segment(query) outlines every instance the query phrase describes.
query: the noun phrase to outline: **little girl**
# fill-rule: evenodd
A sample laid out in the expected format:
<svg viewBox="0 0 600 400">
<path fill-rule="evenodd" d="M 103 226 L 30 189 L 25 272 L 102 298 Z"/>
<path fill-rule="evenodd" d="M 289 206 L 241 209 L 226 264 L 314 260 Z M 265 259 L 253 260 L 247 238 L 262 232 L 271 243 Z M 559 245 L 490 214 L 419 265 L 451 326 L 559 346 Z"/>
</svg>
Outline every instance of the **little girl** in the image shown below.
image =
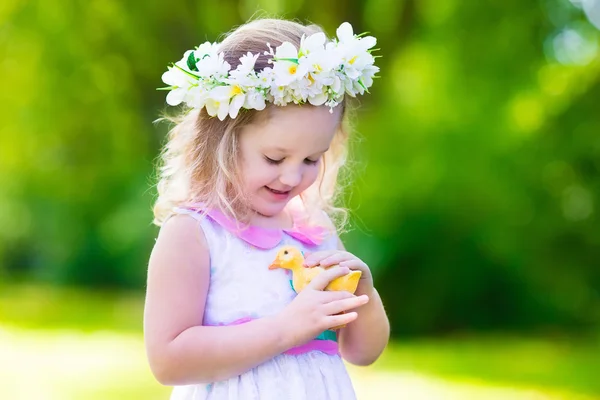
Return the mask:
<svg viewBox="0 0 600 400">
<path fill-rule="evenodd" d="M 288 21 L 263 19 L 239 27 L 218 44 L 205 43 L 188 52 L 163 75 L 169 105 L 185 104 L 185 112 L 169 135 L 163 156 L 154 221 L 161 226 L 149 263 L 144 329 L 150 367 L 159 383 L 175 386 L 171 399 L 258 399 L 262 400 L 303 399 L 355 399 L 355 395 L 343 361 L 358 365 L 369 365 L 378 358 L 389 340 L 389 324 L 368 266 L 342 247 L 330 218 L 341 211 L 333 206 L 338 171 L 344 162 L 346 146 L 345 123 L 346 97 L 366 93 L 377 70 L 371 52 L 375 38 L 355 35 L 349 23 L 339 26 L 336 40 L 328 40 L 320 28 Z M 340 265 L 319 275 L 297 294 L 294 290 L 288 270 L 269 268 L 284 244 L 303 250 L 306 267 Z M 323 290 L 330 281 L 355 269 L 363 272 L 355 293 Z"/>
</svg>

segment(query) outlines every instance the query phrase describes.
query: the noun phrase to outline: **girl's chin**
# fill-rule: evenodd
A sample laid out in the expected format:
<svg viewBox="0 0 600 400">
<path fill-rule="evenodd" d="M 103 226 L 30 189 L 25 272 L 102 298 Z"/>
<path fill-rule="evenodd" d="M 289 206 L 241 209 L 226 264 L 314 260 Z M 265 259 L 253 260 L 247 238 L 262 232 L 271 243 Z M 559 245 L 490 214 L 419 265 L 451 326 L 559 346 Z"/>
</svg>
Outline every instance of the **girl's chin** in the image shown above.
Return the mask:
<svg viewBox="0 0 600 400">
<path fill-rule="evenodd" d="M 277 216 L 283 211 L 284 207 L 278 207 L 276 208 L 272 207 L 267 208 L 265 207 L 257 207 L 253 209 L 256 213 L 264 217 L 268 217 L 268 218 Z"/>
<path fill-rule="evenodd" d="M 281 201 L 276 203 L 266 203 L 262 202 L 259 204 L 253 204 L 252 209 L 257 213 L 265 217 L 274 217 L 280 214 L 284 209 L 288 202 L 286 201 Z"/>
</svg>

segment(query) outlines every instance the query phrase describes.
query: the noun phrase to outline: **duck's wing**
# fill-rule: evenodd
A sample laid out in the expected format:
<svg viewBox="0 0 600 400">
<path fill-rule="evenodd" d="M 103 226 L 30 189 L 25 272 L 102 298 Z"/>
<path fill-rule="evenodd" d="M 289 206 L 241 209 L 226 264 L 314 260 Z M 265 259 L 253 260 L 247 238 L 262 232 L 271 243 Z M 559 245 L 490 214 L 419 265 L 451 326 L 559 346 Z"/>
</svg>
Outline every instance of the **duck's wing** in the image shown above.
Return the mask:
<svg viewBox="0 0 600 400">
<path fill-rule="evenodd" d="M 298 293 L 304 289 L 317 275 L 323 271 L 323 269 L 319 267 L 307 268 L 303 267 L 301 268 L 293 270 L 293 286 L 294 290 Z"/>
<path fill-rule="evenodd" d="M 347 291 L 351 293 L 355 292 L 359 282 L 361 275 L 361 271 L 352 271 L 346 275 L 340 277 L 335 279 L 327 286 L 326 290 L 337 291 Z"/>
<path fill-rule="evenodd" d="M 324 272 L 324 269 L 322 267 L 316 266 L 318 267 L 305 268 L 306 271 L 307 281 L 310 282 L 317 276 L 323 272 Z"/>
</svg>

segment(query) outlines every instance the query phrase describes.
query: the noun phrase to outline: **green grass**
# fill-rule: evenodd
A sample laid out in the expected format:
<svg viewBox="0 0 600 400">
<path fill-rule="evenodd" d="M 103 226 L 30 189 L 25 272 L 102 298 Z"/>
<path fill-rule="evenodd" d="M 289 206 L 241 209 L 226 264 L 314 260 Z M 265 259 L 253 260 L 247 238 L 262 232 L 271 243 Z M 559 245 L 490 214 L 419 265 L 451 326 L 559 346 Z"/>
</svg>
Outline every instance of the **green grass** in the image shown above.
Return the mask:
<svg viewBox="0 0 600 400">
<path fill-rule="evenodd" d="M 53 328 L 60 329 L 64 328 L 87 332 L 102 330 L 137 333 L 142 331 L 144 293 L 132 292 L 91 291 L 74 288 L 62 288 L 34 285 L 0 286 L 0 323 L 32 329 L 49 329 Z"/>
<path fill-rule="evenodd" d="M 34 286 L 0 286 L 0 352 L 4 361 L 0 368 L 0 392 L 0 398 L 39 398 L 43 399 L 98 398 L 130 398 L 167 399 L 169 390 L 155 382 L 146 364 L 142 335 L 143 293 L 125 293 L 93 292 L 75 289 Z M 434 339 L 393 342 L 374 366 L 367 369 L 353 369 L 355 376 L 390 376 L 393 381 L 414 373 L 440 380 L 451 385 L 462 385 L 468 388 L 497 386 L 538 390 L 554 397 L 530 397 L 552 399 L 600 399 L 600 344 L 591 340 L 576 342 L 544 338 L 472 337 L 444 340 Z M 464 395 L 457 397 L 484 399 L 484 395 Z"/>
<path fill-rule="evenodd" d="M 448 340 L 422 340 L 391 344 L 377 364 L 377 368 L 397 370 L 414 370 L 456 380 L 464 379 L 504 385 L 541 387 L 550 390 L 561 390 L 586 394 L 600 398 L 600 345 L 591 341 L 575 343 L 564 340 L 558 340 L 506 337 L 496 336 L 494 337 L 476 337 Z"/>
<path fill-rule="evenodd" d="M 141 336 L 107 331 L 87 332 L 66 329 L 36 330 L 0 326 L 0 353 L 2 357 L 0 368 L 0 398 L 5 399 L 31 400 L 110 399 L 168 399 L 170 389 L 162 386 L 154 380 L 146 364 L 143 342 Z"/>
</svg>

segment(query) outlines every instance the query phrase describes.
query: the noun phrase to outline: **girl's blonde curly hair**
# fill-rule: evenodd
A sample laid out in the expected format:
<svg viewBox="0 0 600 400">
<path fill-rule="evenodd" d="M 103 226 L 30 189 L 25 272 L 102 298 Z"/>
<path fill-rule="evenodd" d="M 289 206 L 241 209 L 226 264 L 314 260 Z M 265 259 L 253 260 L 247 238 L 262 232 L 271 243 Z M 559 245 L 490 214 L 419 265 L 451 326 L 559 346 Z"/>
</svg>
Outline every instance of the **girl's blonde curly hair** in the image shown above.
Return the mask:
<svg viewBox="0 0 600 400">
<path fill-rule="evenodd" d="M 276 106 L 270 104 L 262 111 L 242 109 L 236 119 L 226 118 L 223 122 L 208 115 L 204 108 L 200 112 L 187 110 L 179 116 L 162 118 L 176 124 L 168 133 L 167 141 L 161 153 L 158 169 L 158 197 L 154 205 L 154 223 L 160 226 L 173 212 L 174 208 L 202 202 L 204 209 L 217 208 L 230 217 L 242 223 L 247 222 L 252 212 L 242 188 L 240 172 L 238 166 L 238 151 L 239 135 L 243 127 L 269 117 L 269 109 Z M 274 48 L 286 40 L 299 48 L 302 36 L 324 31 L 315 25 L 306 26 L 292 21 L 273 19 L 259 19 L 239 27 L 226 36 L 220 45 L 220 51 L 224 52 L 225 59 L 235 70 L 241 56 L 249 52 L 261 54 L 254 65 L 257 72 L 268 66 L 268 57 L 263 54 L 269 42 Z M 324 210 L 340 229 L 345 224 L 347 217 L 346 209 L 335 206 L 342 189 L 338 178 L 340 170 L 346 163 L 348 138 L 347 105 L 345 100 L 340 104 L 342 108 L 340 124 L 329 149 L 324 155 L 319 175 L 315 183 L 300 195 L 306 209 L 311 217 L 318 218 Z M 307 104 L 301 107 L 314 107 Z"/>
</svg>

